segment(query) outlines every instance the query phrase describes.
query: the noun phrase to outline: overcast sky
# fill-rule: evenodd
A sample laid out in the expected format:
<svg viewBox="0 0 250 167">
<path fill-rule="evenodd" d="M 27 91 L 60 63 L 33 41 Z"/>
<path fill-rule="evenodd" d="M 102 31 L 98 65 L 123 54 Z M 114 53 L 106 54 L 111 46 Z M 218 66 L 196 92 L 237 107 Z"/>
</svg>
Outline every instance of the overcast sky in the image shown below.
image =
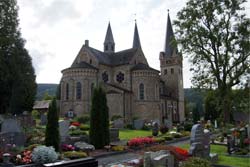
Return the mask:
<svg viewBox="0 0 250 167">
<path fill-rule="evenodd" d="M 116 51 L 127 49 L 132 47 L 132 43 L 135 17 L 136 18 L 141 42 L 142 48 L 150 66 L 156 69 L 160 70 L 159 57 L 159 52 L 163 50 L 166 29 L 167 13 L 168 8 L 170 12 L 171 19 L 174 20 L 178 11 L 184 7 L 186 0 L 18 0 L 19 9 L 19 16 L 22 35 L 26 42 L 26 46 L 32 58 L 37 78 L 37 83 L 59 83 L 61 76 L 61 70 L 70 66 L 80 49 L 86 39 L 88 39 L 90 46 L 103 51 L 103 44 L 108 23 L 110 21 L 113 34 L 116 46 Z M 189 71 L 190 66 L 186 57 L 184 55 L 184 88 L 191 87 L 190 79 L 192 74 Z M 249 17 L 250 15 L 250 1 L 245 4 Z"/>
</svg>

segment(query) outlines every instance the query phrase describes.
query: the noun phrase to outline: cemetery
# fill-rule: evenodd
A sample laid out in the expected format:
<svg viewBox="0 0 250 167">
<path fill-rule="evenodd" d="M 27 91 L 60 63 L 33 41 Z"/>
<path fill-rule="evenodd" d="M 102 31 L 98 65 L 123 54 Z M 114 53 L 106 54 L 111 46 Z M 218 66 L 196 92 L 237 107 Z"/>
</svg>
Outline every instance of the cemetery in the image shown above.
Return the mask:
<svg viewBox="0 0 250 167">
<path fill-rule="evenodd" d="M 222 164 L 234 167 L 234 165 L 225 163 L 227 159 L 235 159 L 241 163 L 243 167 L 248 165 L 250 156 L 249 151 L 249 125 L 241 123 L 233 128 L 230 127 L 216 128 L 208 121 L 209 125 L 204 123 L 194 124 L 190 131 L 185 130 L 184 125 L 177 125 L 170 129 L 163 125 L 159 126 L 156 124 L 143 122 L 141 126 L 138 125 L 139 120 L 136 120 L 132 128 L 129 129 L 122 124 L 120 119 L 118 124 L 115 120 L 110 122 L 110 143 L 101 149 L 96 149 L 94 145 L 90 144 L 89 135 L 89 117 L 81 118 L 62 118 L 58 121 L 60 138 L 60 148 L 58 153 L 53 147 L 46 147 L 44 142 L 45 138 L 45 132 L 47 120 L 42 116 L 37 119 L 28 114 L 24 114 L 14 117 L 1 115 L 0 148 L 0 162 L 2 166 L 8 165 L 17 166 L 25 165 L 30 166 L 41 164 L 45 166 L 55 166 L 64 163 L 68 164 L 73 163 L 84 164 L 84 163 L 97 166 L 99 157 L 105 156 L 110 157 L 117 154 L 126 154 L 131 152 L 137 154 L 137 158 L 124 162 L 111 163 L 108 166 L 157 166 L 171 166 L 175 167 L 183 165 L 185 167 L 185 163 L 203 163 L 208 166 L 211 165 Z M 176 146 L 169 144 L 181 141 L 186 141 L 187 144 Z"/>
</svg>

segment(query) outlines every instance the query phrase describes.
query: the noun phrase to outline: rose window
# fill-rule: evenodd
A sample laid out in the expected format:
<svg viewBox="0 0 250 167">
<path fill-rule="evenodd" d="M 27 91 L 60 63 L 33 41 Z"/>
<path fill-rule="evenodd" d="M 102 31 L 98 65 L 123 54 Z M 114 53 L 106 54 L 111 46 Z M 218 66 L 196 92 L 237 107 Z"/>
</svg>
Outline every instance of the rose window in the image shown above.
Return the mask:
<svg viewBox="0 0 250 167">
<path fill-rule="evenodd" d="M 102 73 L 102 78 L 105 83 L 108 82 L 109 78 L 108 79 L 108 75 L 106 71 Z"/>
<path fill-rule="evenodd" d="M 121 83 L 124 79 L 124 74 L 121 72 L 119 72 L 116 77 L 117 82 Z"/>
</svg>

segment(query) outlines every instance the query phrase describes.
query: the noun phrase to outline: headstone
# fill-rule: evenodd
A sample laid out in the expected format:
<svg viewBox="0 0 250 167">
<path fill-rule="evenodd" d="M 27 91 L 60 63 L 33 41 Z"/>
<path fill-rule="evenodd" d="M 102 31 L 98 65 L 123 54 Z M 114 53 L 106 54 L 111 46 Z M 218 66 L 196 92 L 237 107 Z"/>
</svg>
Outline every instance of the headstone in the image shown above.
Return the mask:
<svg viewBox="0 0 250 167">
<path fill-rule="evenodd" d="M 40 125 L 46 125 L 47 123 L 47 114 L 46 116 L 43 112 L 40 117 Z"/>
<path fill-rule="evenodd" d="M 70 124 L 69 120 L 62 120 L 64 121 L 59 121 L 59 125 L 60 139 L 61 142 L 65 142 L 67 137 L 69 137 L 69 128 Z"/>
<path fill-rule="evenodd" d="M 138 119 L 133 121 L 134 125 L 133 123 L 135 129 L 138 129 L 136 130 L 141 129 L 142 129 L 144 125 L 145 121 L 141 119 Z"/>
<path fill-rule="evenodd" d="M 8 144 L 19 146 L 24 146 L 26 139 L 26 137 L 24 133 L 22 132 L 7 132 L 3 133 L 0 133 L 0 140 L 1 146 L 6 146 Z"/>
<path fill-rule="evenodd" d="M 21 128 L 18 122 L 16 121 L 18 120 L 12 119 L 5 119 L 2 124 L 1 127 L 1 133 L 14 132 L 21 132 Z"/>
<path fill-rule="evenodd" d="M 205 129 L 204 132 L 203 144 L 204 146 L 204 152 L 203 156 L 207 158 L 209 157 L 210 151 L 210 136 L 211 134 L 209 130 Z"/>
<path fill-rule="evenodd" d="M 110 131 L 110 142 L 120 141 L 119 140 L 119 129 L 117 128 L 110 128 L 109 133 Z"/>
<path fill-rule="evenodd" d="M 216 130 L 217 128 L 217 120 L 215 120 L 215 125 L 214 126 Z"/>
<path fill-rule="evenodd" d="M 76 142 L 74 145 L 77 150 L 84 151 L 90 151 L 95 150 L 95 147 L 93 145 L 83 142 Z"/>
<path fill-rule="evenodd" d="M 153 125 L 152 131 L 152 135 L 155 136 L 157 136 L 159 132 L 159 126 L 157 122 L 156 121 Z"/>
<path fill-rule="evenodd" d="M 189 152 L 192 156 L 204 158 L 208 158 L 209 156 L 209 151 L 210 147 L 209 143 L 210 141 L 210 137 L 207 141 L 205 138 L 206 135 L 207 138 L 208 134 L 205 135 L 202 127 L 200 124 L 194 124 L 191 131 L 190 143 L 190 147 Z M 205 146 L 206 144 L 206 148 Z"/>
<path fill-rule="evenodd" d="M 114 128 L 119 128 L 120 129 L 124 128 L 124 120 L 122 119 L 116 119 L 118 120 L 114 120 L 113 123 Z"/>
<path fill-rule="evenodd" d="M 162 151 L 152 152 L 148 152 L 144 153 L 144 166 L 149 167 L 173 167 L 174 165 L 174 157 L 170 152 L 165 150 L 160 150 Z"/>
<path fill-rule="evenodd" d="M 164 119 L 164 125 L 165 125 L 170 129 L 172 129 L 172 121 L 167 119 Z"/>
</svg>

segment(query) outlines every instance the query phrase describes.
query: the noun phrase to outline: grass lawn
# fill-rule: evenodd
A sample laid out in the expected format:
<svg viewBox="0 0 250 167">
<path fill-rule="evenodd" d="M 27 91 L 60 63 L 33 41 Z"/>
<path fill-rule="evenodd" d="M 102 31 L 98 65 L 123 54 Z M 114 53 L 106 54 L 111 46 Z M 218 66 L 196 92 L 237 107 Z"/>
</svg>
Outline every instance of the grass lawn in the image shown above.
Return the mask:
<svg viewBox="0 0 250 167">
<path fill-rule="evenodd" d="M 126 140 L 136 137 L 141 137 L 152 136 L 152 131 L 140 130 L 130 130 L 126 129 L 122 130 L 120 128 L 119 133 L 119 138 L 122 140 L 126 139 Z"/>
<path fill-rule="evenodd" d="M 213 145 L 209 145 L 211 146 L 211 151 L 209 152 L 213 153 L 217 153 L 219 157 L 219 161 L 216 163 L 222 165 L 226 165 L 234 167 L 250 167 L 250 159 L 248 158 L 232 157 L 224 155 L 227 153 L 227 149 L 226 146 Z M 189 149 L 189 145 L 187 144 L 179 146 L 182 148 Z"/>
</svg>

